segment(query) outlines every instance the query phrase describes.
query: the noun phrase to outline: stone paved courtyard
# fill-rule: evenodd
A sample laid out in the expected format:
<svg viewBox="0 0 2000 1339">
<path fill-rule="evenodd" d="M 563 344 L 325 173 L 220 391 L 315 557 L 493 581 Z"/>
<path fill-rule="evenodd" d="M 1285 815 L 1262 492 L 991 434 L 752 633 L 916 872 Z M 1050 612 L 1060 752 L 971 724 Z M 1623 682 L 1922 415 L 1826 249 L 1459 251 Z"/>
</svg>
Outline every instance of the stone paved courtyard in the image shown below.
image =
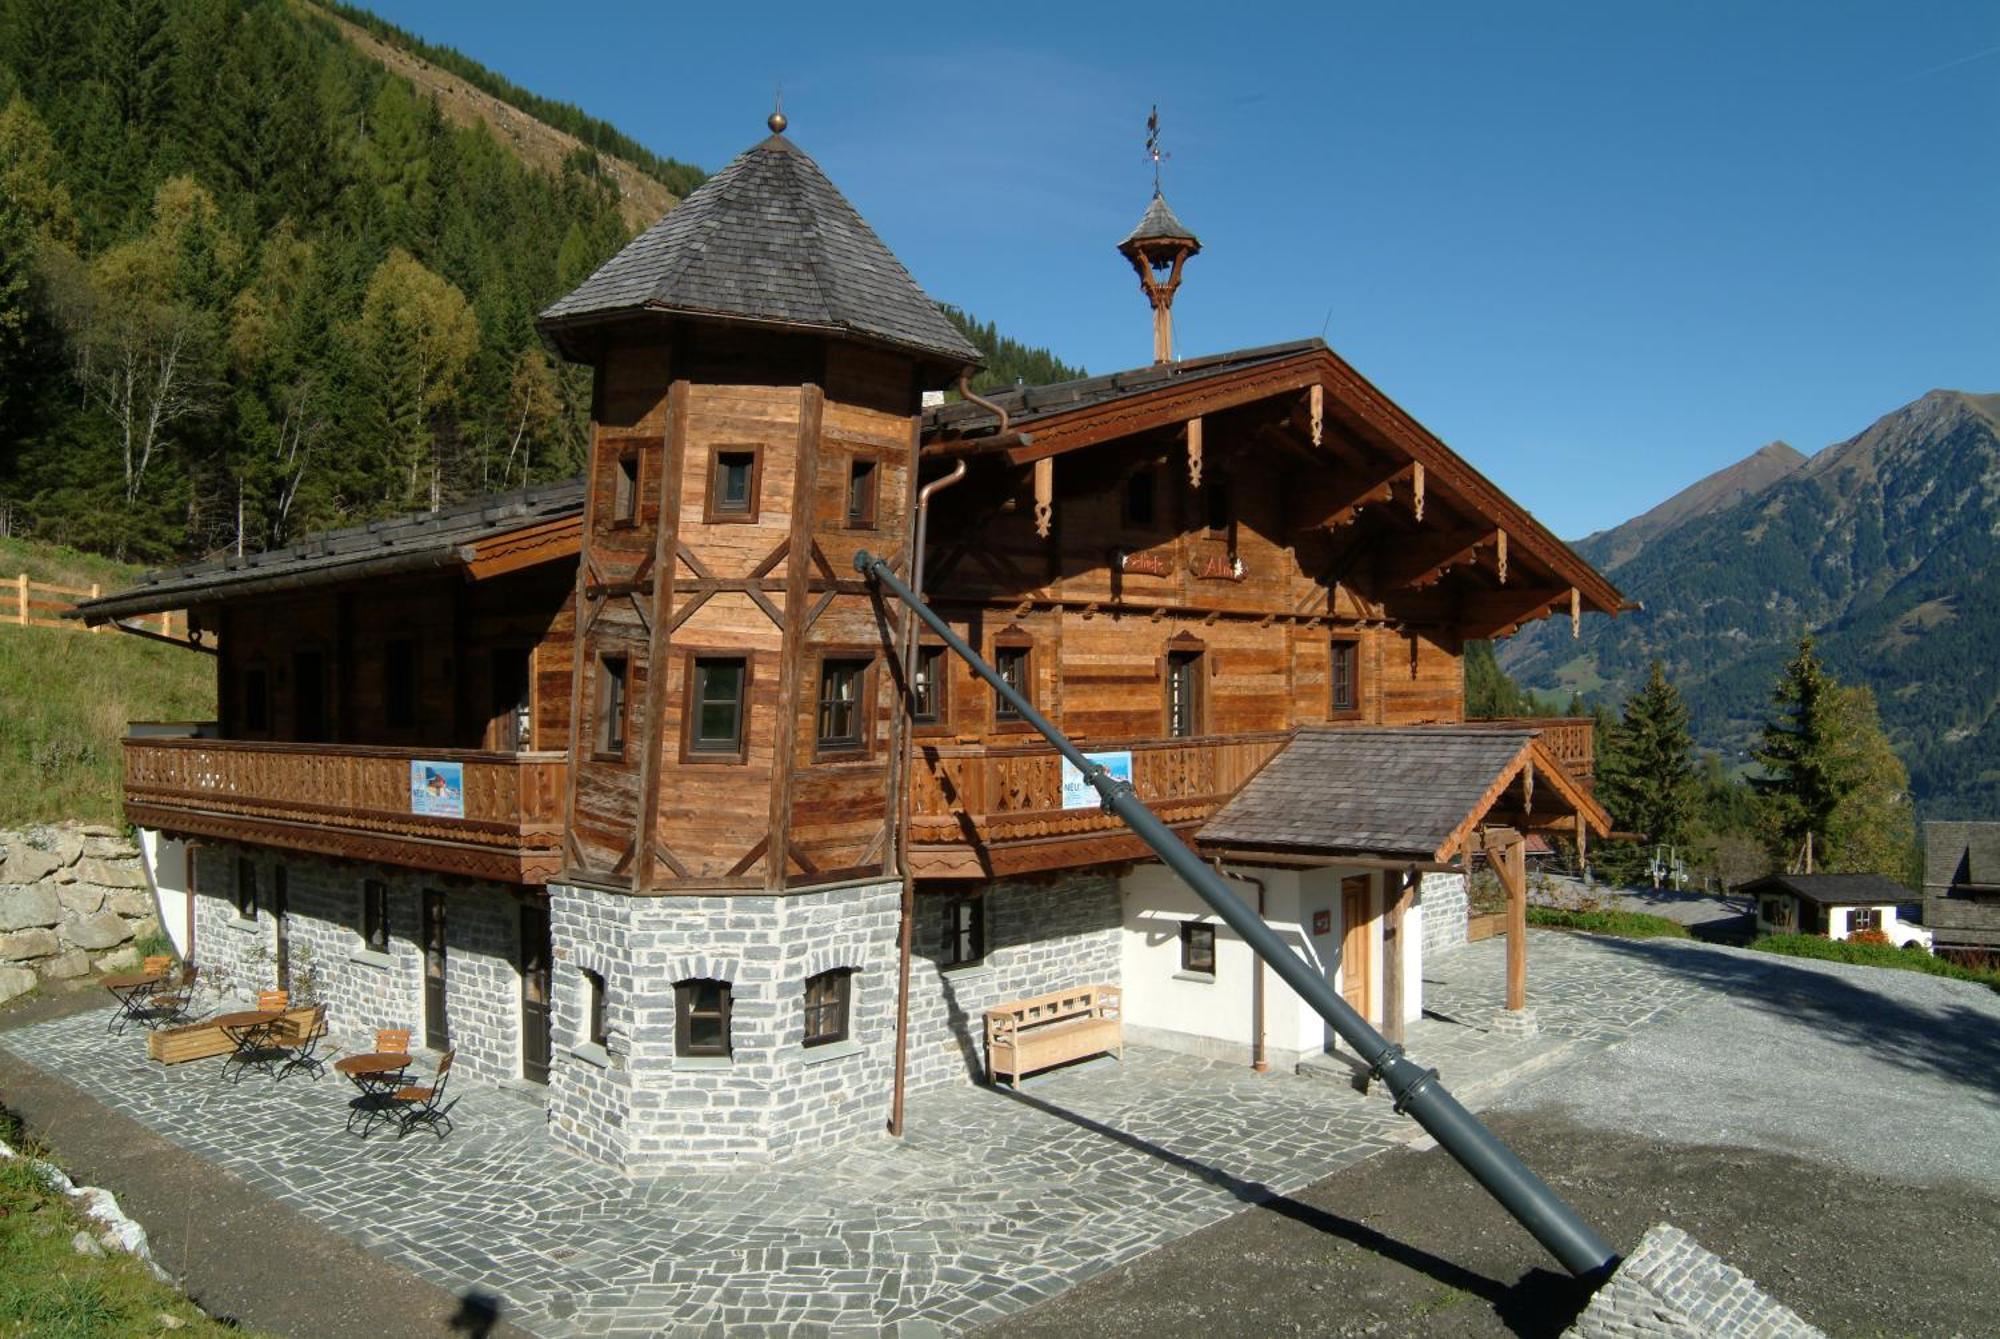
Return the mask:
<svg viewBox="0 0 2000 1339">
<path fill-rule="evenodd" d="M 213 1061 L 168 1068 L 145 1062 L 139 1035 L 107 1040 L 97 1012 L 0 1034 L 1 1046 L 420 1276 L 456 1291 L 497 1297 L 506 1318 L 542 1334 L 864 1330 L 957 1331 L 995 1320 L 1257 1201 L 1295 1191 L 1335 1170 L 1420 1134 L 1380 1093 L 1293 1075 L 1265 1075 L 1142 1048 L 1026 1082 L 1022 1092 L 956 1088 L 913 1096 L 908 1135 L 772 1168 L 628 1179 L 557 1148 L 531 1091 L 465 1083 L 451 1138 L 355 1139 L 341 1130 L 352 1089 L 338 1078 L 220 1082 Z M 1578 936 L 1532 934 L 1530 999 L 1543 1031 L 1525 1040 L 1486 1032 L 1504 986 L 1504 941 L 1491 939 L 1426 964 L 1428 1016 L 1410 1035 L 1409 1051 L 1473 1101 L 1487 1100 L 1512 1076 L 1605 1046 L 1711 990 L 1656 959 L 1636 960 Z"/>
</svg>

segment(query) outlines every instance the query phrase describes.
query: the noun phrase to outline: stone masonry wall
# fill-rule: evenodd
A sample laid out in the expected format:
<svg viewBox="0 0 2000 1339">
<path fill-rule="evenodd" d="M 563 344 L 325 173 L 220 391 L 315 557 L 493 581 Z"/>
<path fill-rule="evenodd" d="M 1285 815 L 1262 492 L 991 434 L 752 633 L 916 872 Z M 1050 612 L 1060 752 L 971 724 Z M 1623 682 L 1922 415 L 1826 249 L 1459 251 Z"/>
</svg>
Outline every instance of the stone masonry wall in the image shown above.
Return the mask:
<svg viewBox="0 0 2000 1339">
<path fill-rule="evenodd" d="M 1823 1333 L 1762 1291 L 1755 1282 L 1705 1249 L 1682 1230 L 1661 1222 L 1649 1230 L 1633 1253 L 1620 1263 L 1565 1334 L 1563 1339 L 1706 1339 L 1710 1336 L 1755 1336 L 1759 1339 L 1824 1339 Z"/>
<path fill-rule="evenodd" d="M 160 930 L 153 898 L 135 846 L 114 828 L 68 824 L 0 832 L 0 1003 L 47 982 L 137 966 L 140 956 L 132 941 Z"/>
<path fill-rule="evenodd" d="M 1034 883 L 997 882 L 985 886 L 986 956 L 979 964 L 940 970 L 944 925 L 938 895 L 919 895 L 912 977 L 908 1086 L 911 1091 L 949 1082 L 985 1082 L 984 1014 L 989 1007 L 1084 984 L 1120 984 L 1122 913 L 1117 880 L 1091 872 Z"/>
<path fill-rule="evenodd" d="M 558 1137 L 593 1158 L 634 1172 L 697 1163 L 762 1162 L 881 1130 L 886 1120 L 893 1058 L 899 883 L 871 883 L 777 896 L 639 897 L 555 884 L 550 891 L 555 953 L 555 1057 L 550 1086 L 550 1122 Z M 719 979 L 731 983 L 731 1054 L 727 1057 L 677 1057 L 674 984 L 689 979 Z M 851 967 L 849 1040 L 804 1048 L 804 986 L 808 976 Z M 605 982 L 605 1045 L 588 1042 L 585 969 Z"/>
<path fill-rule="evenodd" d="M 1465 878 L 1462 874 L 1426 873 L 1419 888 L 1419 904 L 1422 908 L 1421 927 L 1422 931 L 1421 950 L 1426 961 L 1433 954 L 1466 944 L 1469 904 Z"/>
<path fill-rule="evenodd" d="M 284 871 L 289 952 L 294 994 L 328 1004 L 329 1026 L 336 1032 L 367 1036 L 379 1027 L 409 1028 L 417 1044 L 436 1044 L 425 1033 L 420 907 L 424 890 L 442 891 L 446 898 L 446 996 L 449 1039 L 466 1074 L 503 1081 L 521 1076 L 520 976 L 518 971 L 520 895 L 506 886 L 440 879 L 419 872 L 211 843 L 197 849 L 195 959 L 234 992 L 246 996 L 275 985 L 275 923 L 270 910 L 279 867 Z M 389 890 L 389 952 L 368 951 L 362 939 L 364 882 L 374 878 Z M 239 856 L 255 865 L 259 907 L 254 920 L 237 915 Z"/>
</svg>

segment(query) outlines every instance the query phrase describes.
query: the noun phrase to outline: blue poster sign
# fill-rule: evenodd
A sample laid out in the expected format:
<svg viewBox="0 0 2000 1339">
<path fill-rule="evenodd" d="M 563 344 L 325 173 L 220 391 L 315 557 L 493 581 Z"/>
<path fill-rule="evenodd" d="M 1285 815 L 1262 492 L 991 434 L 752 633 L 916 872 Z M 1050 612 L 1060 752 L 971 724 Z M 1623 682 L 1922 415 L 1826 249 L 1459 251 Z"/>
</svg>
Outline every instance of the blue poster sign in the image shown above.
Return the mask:
<svg viewBox="0 0 2000 1339">
<path fill-rule="evenodd" d="M 453 762 L 414 760 L 410 764 L 410 810 L 413 814 L 437 817 L 464 818 L 464 802 L 462 764 Z"/>
<path fill-rule="evenodd" d="M 1062 762 L 1062 809 L 1094 808 L 1102 803 L 1095 788 L 1088 783 L 1082 771 L 1065 758 Z M 1086 760 L 1104 767 L 1111 778 L 1129 783 L 1132 779 L 1132 753 L 1127 751 L 1085 753 Z"/>
</svg>

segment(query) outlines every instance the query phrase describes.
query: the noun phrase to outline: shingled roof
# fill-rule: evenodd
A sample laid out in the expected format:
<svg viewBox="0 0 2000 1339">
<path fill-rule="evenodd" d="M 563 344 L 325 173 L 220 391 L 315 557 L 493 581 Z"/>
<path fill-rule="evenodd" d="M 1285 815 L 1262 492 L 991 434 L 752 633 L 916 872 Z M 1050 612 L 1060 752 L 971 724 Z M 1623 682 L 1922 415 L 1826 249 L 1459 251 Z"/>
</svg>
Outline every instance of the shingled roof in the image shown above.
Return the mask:
<svg viewBox="0 0 2000 1339">
<path fill-rule="evenodd" d="M 1988 889 L 2000 889 L 2000 821 L 1931 821 L 1924 824 L 1926 852 L 1925 883 L 1927 888 L 1942 892 L 1953 887 Z"/>
<path fill-rule="evenodd" d="M 1195 250 L 1199 251 L 1199 242 L 1195 235 L 1180 222 L 1157 189 L 1140 222 L 1120 245 L 1121 250 L 1141 242 L 1163 240 L 1187 241 L 1194 244 Z"/>
<path fill-rule="evenodd" d="M 280 590 L 463 563 L 466 546 L 501 534 L 581 514 L 585 492 L 581 479 L 481 498 L 436 512 L 418 513 L 322 533 L 289 547 L 249 555 L 206 560 L 176 568 L 150 572 L 133 588 L 77 605 L 76 615 L 92 623 Z"/>
<path fill-rule="evenodd" d="M 856 335 L 957 364 L 978 364 L 981 356 L 927 295 L 812 159 L 783 136 L 775 133 L 734 160 L 541 315 L 543 326 L 556 331 L 597 318 L 648 311 L 742 320 Z"/>
<path fill-rule="evenodd" d="M 1453 841 L 1494 797 L 1497 787 L 1524 763 L 1538 732 L 1531 729 L 1492 729 L 1473 726 L 1438 725 L 1403 727 L 1305 727 L 1195 835 L 1202 846 L 1301 854 L 1363 854 L 1431 860 L 1445 858 Z"/>
<path fill-rule="evenodd" d="M 1874 873 L 1850 873 L 1846 874 L 1775 874 L 1739 885 L 1737 892 L 1753 896 L 1767 892 L 1785 892 L 1818 905 L 1891 905 L 1915 901 L 1915 895 L 1908 887 L 1885 875 Z"/>
<path fill-rule="evenodd" d="M 1232 351 L 1044 385 L 1013 388 L 985 393 L 983 397 L 1007 410 L 1013 428 L 1044 417 L 1091 407 L 1176 383 L 1191 383 L 1328 347 L 1323 340 L 1313 338 Z M 933 434 L 972 436 L 998 427 L 993 412 L 972 401 L 956 401 L 927 408 L 922 422 L 927 439 Z"/>
</svg>

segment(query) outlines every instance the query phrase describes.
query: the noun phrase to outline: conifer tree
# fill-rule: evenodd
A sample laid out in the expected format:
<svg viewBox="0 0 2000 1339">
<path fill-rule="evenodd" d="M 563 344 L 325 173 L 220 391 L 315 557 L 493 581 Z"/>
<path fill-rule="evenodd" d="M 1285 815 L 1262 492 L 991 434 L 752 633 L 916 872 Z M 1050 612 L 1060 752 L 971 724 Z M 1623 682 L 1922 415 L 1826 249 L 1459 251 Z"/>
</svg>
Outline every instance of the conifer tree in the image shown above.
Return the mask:
<svg viewBox="0 0 2000 1339">
<path fill-rule="evenodd" d="M 1830 854 L 1828 843 L 1833 815 L 1857 784 L 1838 742 L 1841 731 L 1838 684 L 1826 673 L 1815 651 L 1813 639 L 1809 633 L 1801 635 L 1794 657 L 1784 667 L 1773 690 L 1774 715 L 1762 727 L 1760 745 L 1752 753 L 1764 773 L 1750 780 L 1760 799 L 1767 833 L 1780 862 L 1803 866 L 1809 838 L 1814 845 L 1810 864 L 1816 869 L 1826 867 Z"/>
<path fill-rule="evenodd" d="M 1597 794 L 1621 830 L 1644 833 L 1645 844 L 1607 846 L 1597 862 L 1616 877 L 1631 877 L 1644 865 L 1653 847 L 1688 845 L 1700 796 L 1688 712 L 1677 691 L 1666 678 L 1660 661 L 1653 661 L 1647 682 L 1626 700 L 1621 719 L 1606 731 L 1605 747 L 1599 759 Z"/>
</svg>

